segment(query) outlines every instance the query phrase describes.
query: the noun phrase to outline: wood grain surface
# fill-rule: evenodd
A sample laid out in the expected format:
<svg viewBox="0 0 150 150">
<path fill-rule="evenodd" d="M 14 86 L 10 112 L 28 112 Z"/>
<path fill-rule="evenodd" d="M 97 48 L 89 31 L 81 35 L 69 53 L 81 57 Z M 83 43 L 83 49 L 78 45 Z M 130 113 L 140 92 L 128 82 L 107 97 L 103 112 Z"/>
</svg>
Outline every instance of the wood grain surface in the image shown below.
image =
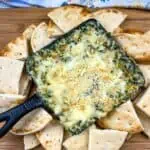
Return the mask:
<svg viewBox="0 0 150 150">
<path fill-rule="evenodd" d="M 32 23 L 37 24 L 42 21 L 44 21 L 48 22 L 47 12 L 48 12 L 52 9 L 27 8 L 25 9 L 1 9 L 0 12 L 0 49 L 4 49 L 3 48 L 9 41 L 14 39 L 16 37 L 21 34 L 26 27 Z M 129 15 L 128 16 L 128 17 L 121 27 L 126 30 L 129 31 L 131 30 L 140 31 L 144 32 L 150 30 L 150 13 L 149 11 L 130 9 L 119 9 Z M 131 139 L 124 144 L 121 150 L 150 150 L 150 141 L 146 136 L 142 134 L 137 134 L 139 135 L 134 135 Z M 4 137 L 4 138 L 0 139 L 0 150 L 23 150 L 23 140 L 21 136 L 16 136 L 9 134 Z M 36 148 L 36 150 L 40 150 L 43 148 Z"/>
</svg>

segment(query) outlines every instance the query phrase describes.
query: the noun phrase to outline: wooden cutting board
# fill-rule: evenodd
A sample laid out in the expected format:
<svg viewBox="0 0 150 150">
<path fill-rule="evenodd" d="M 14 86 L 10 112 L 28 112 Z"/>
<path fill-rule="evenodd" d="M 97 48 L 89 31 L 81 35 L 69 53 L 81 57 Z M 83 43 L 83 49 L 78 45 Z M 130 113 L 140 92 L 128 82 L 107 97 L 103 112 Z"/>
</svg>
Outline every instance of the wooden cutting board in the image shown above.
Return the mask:
<svg viewBox="0 0 150 150">
<path fill-rule="evenodd" d="M 23 32 L 23 31 L 28 25 L 33 24 L 31 23 L 37 24 L 42 21 L 44 21 L 48 22 L 47 12 L 48 12 L 53 9 L 30 8 L 28 9 L 1 9 L 0 12 L 0 49 L 2 49 L 9 41 L 14 39 Z M 127 31 L 140 31 L 144 32 L 150 30 L 150 13 L 149 11 L 130 9 L 119 9 L 124 12 L 129 15 L 128 16 L 127 20 L 123 23 L 122 28 L 126 30 Z M 137 134 L 139 135 L 134 135 L 129 141 L 124 144 L 121 150 L 150 150 L 150 140 L 147 139 L 147 137 L 141 134 Z M 23 150 L 23 141 L 21 136 L 14 136 L 10 134 L 8 134 L 8 135 L 1 139 L 0 140 L 0 150 Z M 40 149 L 42 148 L 38 148 L 38 150 Z"/>
</svg>

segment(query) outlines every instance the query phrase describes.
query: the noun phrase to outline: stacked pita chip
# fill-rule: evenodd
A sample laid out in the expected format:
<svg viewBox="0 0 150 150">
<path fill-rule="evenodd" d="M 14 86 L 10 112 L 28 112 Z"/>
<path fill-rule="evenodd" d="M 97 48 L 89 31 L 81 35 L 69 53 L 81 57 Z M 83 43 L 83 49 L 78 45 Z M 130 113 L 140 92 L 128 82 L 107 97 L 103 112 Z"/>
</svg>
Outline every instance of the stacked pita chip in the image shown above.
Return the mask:
<svg viewBox="0 0 150 150">
<path fill-rule="evenodd" d="M 112 33 L 128 54 L 140 63 L 150 63 L 150 32 L 143 34 L 135 33 L 133 34 L 124 32 L 118 27 L 123 23 L 127 16 L 127 15 L 117 10 L 111 9 L 101 9 L 94 12 L 91 12 L 86 8 L 78 6 L 66 6 L 55 9 L 47 14 L 50 19 L 48 23 L 42 21 L 38 26 L 33 25 L 29 26 L 23 33 L 23 34 L 14 41 L 9 43 L 0 53 L 1 57 L 10 57 L 1 59 L 9 59 L 9 61 L 14 61 L 18 67 L 11 67 L 14 68 L 20 68 L 14 71 L 13 81 L 9 80 L 0 81 L 0 85 L 4 85 L 5 88 L 0 88 L 0 105 L 3 108 L 2 111 L 7 110 L 9 106 L 20 104 L 27 96 L 30 90 L 31 80 L 26 74 L 23 69 L 23 65 L 21 60 L 25 60 L 30 54 L 39 50 L 56 39 L 60 36 L 77 26 L 84 21 L 93 18 L 99 21 L 107 31 Z M 150 110 L 149 95 L 149 87 L 136 104 L 138 108 L 137 113 L 133 104 L 130 100 L 113 111 L 109 115 L 102 119 L 97 121 L 99 129 L 95 127 L 91 127 L 79 135 L 74 136 L 68 135 L 61 125 L 55 120 L 52 121 L 52 117 L 44 110 L 40 108 L 31 112 L 20 120 L 13 128 L 11 132 L 14 134 L 24 136 L 24 145 L 25 149 L 32 149 L 40 145 L 47 150 L 61 150 L 63 146 L 67 150 L 102 150 L 106 149 L 113 150 L 119 150 L 125 141 L 128 134 L 135 134 L 144 131 L 150 138 L 150 132 L 149 128 L 150 120 L 150 115 L 149 108 Z M 150 68 L 148 64 L 139 64 L 139 66 L 143 72 L 146 82 L 145 87 L 148 88 L 150 81 Z M 0 67 L 0 80 L 4 74 L 7 76 L 8 70 L 3 69 L 3 74 L 1 74 L 1 64 Z M 9 72 L 13 71 L 10 67 Z M 7 61 L 5 68 L 6 68 L 8 62 Z M 2 61 L 2 64 L 6 61 Z M 122 31 L 120 34 L 119 31 Z M 68 136 L 63 137 L 64 135 Z"/>
<path fill-rule="evenodd" d="M 9 108 L 21 103 L 25 100 L 25 96 L 20 94 L 19 90 L 20 88 L 20 80 L 22 75 L 24 64 L 25 63 L 19 60 L 15 60 L 10 58 L 4 57 L 0 57 L 0 108 L 2 113 L 4 111 L 2 110 L 7 110 Z"/>
<path fill-rule="evenodd" d="M 32 34 L 36 27 L 35 25 L 30 25 L 23 33 L 23 34 L 14 41 L 9 43 L 4 49 L 4 50 L 0 51 L 0 87 L 1 85 L 0 92 L 0 111 L 1 113 L 11 108 L 24 102 L 27 98 L 29 94 L 31 87 L 31 80 L 27 75 L 24 69 L 24 61 L 29 55 L 32 51 L 31 50 L 31 40 Z M 35 135 L 33 134 L 41 130 L 47 125 L 48 125 L 52 118 L 44 109 L 36 109 L 24 117 L 12 128 L 11 133 L 15 134 L 16 135 L 25 135 L 24 140 L 25 145 L 25 149 L 31 149 L 39 145 L 40 145 L 40 143 Z"/>
<path fill-rule="evenodd" d="M 48 15 L 53 21 L 64 33 L 67 32 L 80 24 L 85 21 L 91 18 L 93 18 L 101 22 L 101 23 L 108 32 L 112 32 L 119 27 L 120 24 L 124 21 L 127 16 L 121 12 L 117 10 L 110 10 L 112 9 L 106 10 L 99 10 L 95 12 L 92 13 L 88 11 L 88 10 L 83 7 L 75 6 L 69 6 L 71 7 L 66 6 L 65 7 L 61 7 L 54 10 L 48 13 Z"/>
<path fill-rule="evenodd" d="M 28 27 L 21 36 L 16 38 L 15 40 L 8 43 L 3 50 L 0 51 L 0 76 L 0 87 L 1 85 L 0 93 L 0 109 L 2 110 L 1 108 L 5 108 L 4 110 L 6 110 L 17 105 L 22 103 L 27 97 L 29 93 L 31 84 L 31 80 L 26 74 L 24 70 L 24 61 L 29 55 L 29 47 L 28 42 L 30 38 L 30 35 L 34 28 L 34 25 L 32 25 Z"/>
</svg>

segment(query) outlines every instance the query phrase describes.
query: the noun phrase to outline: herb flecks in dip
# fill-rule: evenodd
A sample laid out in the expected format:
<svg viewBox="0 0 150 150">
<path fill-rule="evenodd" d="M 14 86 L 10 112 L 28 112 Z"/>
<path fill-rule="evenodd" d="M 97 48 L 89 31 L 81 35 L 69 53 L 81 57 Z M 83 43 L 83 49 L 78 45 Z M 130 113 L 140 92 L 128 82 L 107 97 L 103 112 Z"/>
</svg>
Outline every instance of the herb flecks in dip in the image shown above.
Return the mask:
<svg viewBox="0 0 150 150">
<path fill-rule="evenodd" d="M 116 107 L 128 100 L 133 98 L 144 84 L 144 79 L 142 74 L 132 59 L 127 56 L 122 50 L 118 44 L 103 28 L 96 20 L 90 20 L 80 25 L 80 26 L 66 34 L 62 37 L 33 55 L 27 60 L 27 71 L 32 76 L 38 87 L 38 91 L 48 107 L 58 116 L 61 122 L 67 130 L 74 134 L 77 134 L 81 132 L 98 119 L 105 116 Z"/>
</svg>

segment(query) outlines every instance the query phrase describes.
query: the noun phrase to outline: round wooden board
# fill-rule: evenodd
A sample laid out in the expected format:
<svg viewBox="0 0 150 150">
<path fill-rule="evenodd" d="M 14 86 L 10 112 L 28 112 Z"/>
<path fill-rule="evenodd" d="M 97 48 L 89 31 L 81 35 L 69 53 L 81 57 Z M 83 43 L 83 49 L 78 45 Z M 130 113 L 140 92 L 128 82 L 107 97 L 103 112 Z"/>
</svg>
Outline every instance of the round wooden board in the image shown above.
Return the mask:
<svg viewBox="0 0 150 150">
<path fill-rule="evenodd" d="M 3 48 L 9 41 L 14 39 L 23 32 L 23 31 L 28 25 L 33 24 L 31 23 L 37 24 L 42 21 L 44 21 L 48 22 L 47 12 L 51 11 L 53 9 L 31 8 L 27 8 L 25 9 L 1 9 L 0 12 L 0 49 L 4 49 Z M 149 30 L 150 30 L 150 12 L 148 11 L 132 9 L 118 9 L 126 13 L 128 16 L 127 20 L 120 26 L 127 31 L 138 31 L 145 32 Z M 131 139 L 124 144 L 121 150 L 150 150 L 150 141 L 147 137 L 142 134 L 137 134 L 139 135 L 134 135 Z M 23 141 L 21 136 L 14 136 L 10 134 L 8 134 L 8 135 L 1 139 L 0 140 L 0 150 L 23 150 Z M 40 150 L 43 148 L 36 148 L 36 150 Z"/>
</svg>

